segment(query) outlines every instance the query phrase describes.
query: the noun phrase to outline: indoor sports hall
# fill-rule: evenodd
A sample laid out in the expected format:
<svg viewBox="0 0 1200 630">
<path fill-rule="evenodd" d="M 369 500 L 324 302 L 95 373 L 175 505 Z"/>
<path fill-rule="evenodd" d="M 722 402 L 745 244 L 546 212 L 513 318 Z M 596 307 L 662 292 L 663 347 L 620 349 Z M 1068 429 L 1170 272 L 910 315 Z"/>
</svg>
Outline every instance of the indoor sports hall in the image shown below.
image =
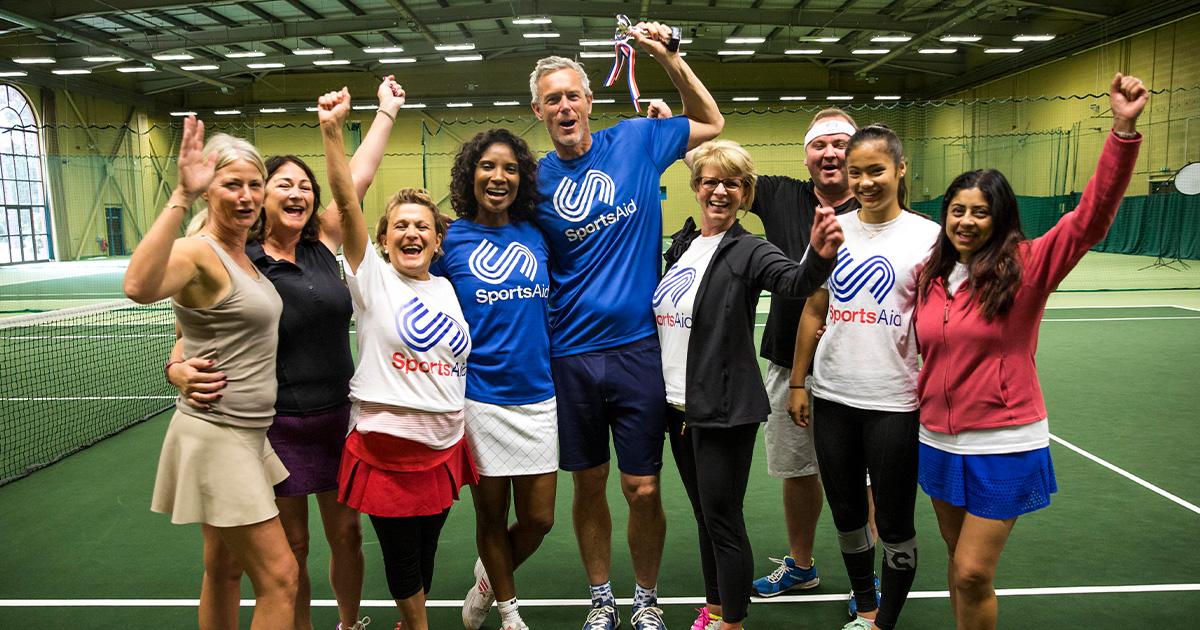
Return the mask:
<svg viewBox="0 0 1200 630">
<path fill-rule="evenodd" d="M 1108 85 L 1116 71 L 1141 77 L 1152 94 L 1137 127 L 1146 138 L 1114 225 L 1051 296 L 1036 350 L 1059 486 L 1051 507 L 1021 518 L 996 578 L 1001 628 L 1035 629 L 1084 625 L 1105 629 L 1189 626 L 1200 611 L 1200 391 L 1195 360 L 1200 352 L 1200 1 L 1062 0 L 680 0 L 630 1 L 263 0 L 190 3 L 173 0 L 0 0 L 0 541 L 0 627 L 194 628 L 202 562 L 196 526 L 175 526 L 149 509 L 159 452 L 177 393 L 162 374 L 176 333 L 168 301 L 141 306 L 125 298 L 121 283 L 129 258 L 172 193 L 184 116 L 252 142 L 264 155 L 293 154 L 307 160 L 325 186 L 325 159 L 315 106 L 319 95 L 347 86 L 354 100 L 346 132 L 348 150 L 358 147 L 376 116 L 375 88 L 390 74 L 408 92 L 363 209 L 372 227 L 395 189 L 423 186 L 450 215 L 450 170 L 460 145 L 480 131 L 503 126 L 525 139 L 538 158 L 555 148 L 530 109 L 529 73 L 540 56 L 563 55 L 584 63 L 593 89 L 592 131 L 643 115 L 650 100 L 663 99 L 679 115 L 680 99 L 660 67 L 641 54 L 632 91 L 625 73 L 608 88 L 617 13 L 680 27 L 680 51 L 715 98 L 726 121 L 722 136 L 748 148 L 760 173 L 806 179 L 804 135 L 813 114 L 826 107 L 842 107 L 862 125 L 884 122 L 905 142 L 910 208 L 937 220 L 947 184 L 966 169 L 997 168 L 1017 192 L 1025 235 L 1041 236 L 1078 203 L 1110 128 Z M 559 474 L 555 525 L 539 551 L 516 573 L 524 619 L 534 629 L 576 628 L 590 602 L 571 524 L 571 475 Z M 818 588 L 752 602 L 746 626 L 756 630 L 838 628 L 846 621 L 848 588 L 829 510 L 820 519 L 814 555 L 823 577 Z M 661 486 L 669 529 L 657 593 L 670 628 L 685 628 L 705 601 L 692 512 L 672 460 L 665 455 Z M 444 527 L 429 604 L 431 628 L 456 628 L 477 555 L 472 504 L 465 491 Z M 900 628 L 952 628 L 944 546 L 927 496 L 919 493 L 916 514 L 921 563 Z M 787 549 L 779 480 L 768 476 L 760 438 L 744 506 L 758 575 L 768 574 Z M 374 534 L 364 518 L 363 612 L 377 628 L 391 629 L 399 617 L 388 590 Z M 311 510 L 313 627 L 333 628 L 338 622 L 318 513 Z M 679 161 L 661 179 L 664 239 L 698 211 L 686 167 Z M 624 536 L 614 534 L 612 583 L 623 607 L 634 585 Z M 609 482 L 615 533 L 623 532 L 626 507 L 616 481 Z M 241 619 L 247 628 L 255 599 L 244 581 Z M 766 293 L 758 304 L 757 332 L 761 335 L 770 301 Z M 742 225 L 761 235 L 762 222 L 748 214 Z"/>
</svg>

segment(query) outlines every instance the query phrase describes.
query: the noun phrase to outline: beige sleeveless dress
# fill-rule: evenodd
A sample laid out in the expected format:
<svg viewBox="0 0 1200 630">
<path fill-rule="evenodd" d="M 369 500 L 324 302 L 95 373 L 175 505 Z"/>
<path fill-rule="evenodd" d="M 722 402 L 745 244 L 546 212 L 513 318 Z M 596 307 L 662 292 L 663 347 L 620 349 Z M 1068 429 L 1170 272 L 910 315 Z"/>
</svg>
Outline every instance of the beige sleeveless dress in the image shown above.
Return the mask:
<svg viewBox="0 0 1200 630">
<path fill-rule="evenodd" d="M 214 369 L 226 373 L 228 383 L 219 402 L 212 405 L 212 410 L 198 410 L 179 400 L 165 437 L 159 461 L 151 511 L 170 514 L 173 524 L 200 522 L 224 528 L 262 522 L 278 515 L 273 486 L 289 475 L 267 440 L 266 432 L 273 419 L 276 388 L 275 366 L 281 301 L 271 282 L 256 270 L 253 277 L 244 270 L 215 242 L 203 235 L 199 236 L 217 253 L 232 282 L 228 295 L 210 308 L 190 308 L 171 301 L 182 332 L 185 356 L 210 358 L 215 361 Z"/>
</svg>

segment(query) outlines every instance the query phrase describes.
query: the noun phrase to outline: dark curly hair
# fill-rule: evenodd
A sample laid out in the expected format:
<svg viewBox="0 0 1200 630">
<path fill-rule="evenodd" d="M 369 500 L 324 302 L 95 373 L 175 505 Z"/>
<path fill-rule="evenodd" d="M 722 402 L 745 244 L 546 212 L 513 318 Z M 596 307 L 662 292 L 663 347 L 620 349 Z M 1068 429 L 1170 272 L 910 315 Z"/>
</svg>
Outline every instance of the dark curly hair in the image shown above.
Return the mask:
<svg viewBox="0 0 1200 630">
<path fill-rule="evenodd" d="M 478 204 L 474 192 L 474 173 L 479 160 L 488 147 L 496 143 L 506 144 L 511 148 L 518 162 L 519 185 L 516 196 L 508 211 L 511 222 L 531 220 L 538 200 L 536 174 L 537 162 L 525 141 L 507 129 L 495 128 L 480 133 L 464 143 L 456 157 L 451 172 L 451 204 L 457 216 L 475 221 L 478 211 Z"/>
<path fill-rule="evenodd" d="M 321 205 L 321 189 L 314 172 L 303 160 L 294 155 L 276 155 L 266 159 L 267 176 L 265 183 L 269 184 L 270 180 L 279 169 L 289 163 L 294 164 L 302 170 L 308 178 L 311 184 L 313 195 L 313 211 L 302 230 L 301 239 L 307 241 L 318 241 L 320 234 L 320 215 L 323 209 Z M 266 235 L 266 215 L 265 208 L 261 211 L 258 218 L 251 228 L 249 235 L 250 240 L 262 243 Z"/>
</svg>

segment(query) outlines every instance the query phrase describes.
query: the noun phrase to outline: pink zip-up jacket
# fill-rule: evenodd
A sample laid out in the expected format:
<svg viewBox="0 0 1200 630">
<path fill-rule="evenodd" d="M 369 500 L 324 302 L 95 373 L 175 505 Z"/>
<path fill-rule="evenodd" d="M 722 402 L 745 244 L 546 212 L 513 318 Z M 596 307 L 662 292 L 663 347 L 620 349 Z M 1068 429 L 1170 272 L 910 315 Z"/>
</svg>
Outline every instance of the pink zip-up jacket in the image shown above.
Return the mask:
<svg viewBox="0 0 1200 630">
<path fill-rule="evenodd" d="M 1129 183 L 1141 142 L 1141 137 L 1125 140 L 1109 133 L 1095 174 L 1086 186 L 1077 209 L 1064 215 L 1046 234 L 1018 245 L 1022 269 L 1021 285 L 1008 312 L 989 321 L 982 316 L 965 288 L 948 298 L 943 279 L 934 279 L 927 296 L 918 299 L 914 322 L 923 363 L 919 377 L 920 421 L 927 430 L 948 434 L 1026 424 L 1048 417 L 1036 370 L 1035 358 L 1039 327 L 1049 295 L 1081 259 L 1088 250 L 1106 236 Z"/>
</svg>

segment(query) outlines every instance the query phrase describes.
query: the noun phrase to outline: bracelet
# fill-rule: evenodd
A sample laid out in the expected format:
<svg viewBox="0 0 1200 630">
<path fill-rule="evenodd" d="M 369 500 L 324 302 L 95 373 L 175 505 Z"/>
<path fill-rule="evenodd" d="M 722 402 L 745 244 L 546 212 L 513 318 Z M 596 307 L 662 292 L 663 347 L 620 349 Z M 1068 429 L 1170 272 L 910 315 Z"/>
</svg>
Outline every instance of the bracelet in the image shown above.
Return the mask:
<svg viewBox="0 0 1200 630">
<path fill-rule="evenodd" d="M 377 112 L 382 114 L 389 118 L 391 121 L 395 122 L 395 116 L 392 114 L 386 111 L 381 108 L 377 108 Z"/>
<path fill-rule="evenodd" d="M 1124 139 L 1134 139 L 1139 136 L 1139 132 L 1135 131 L 1119 131 L 1114 128 L 1111 132 L 1119 138 Z"/>
<path fill-rule="evenodd" d="M 789 389 L 804 389 L 805 387 L 806 386 L 802 385 L 789 384 Z"/>
<path fill-rule="evenodd" d="M 177 360 L 169 360 L 164 366 L 164 377 L 170 385 L 169 370 L 172 365 L 177 364 L 183 363 L 183 361 Z"/>
<path fill-rule="evenodd" d="M 171 203 L 167 205 L 166 204 L 165 209 L 179 208 L 183 210 L 185 213 L 189 210 L 189 206 L 177 203 Z"/>
</svg>

